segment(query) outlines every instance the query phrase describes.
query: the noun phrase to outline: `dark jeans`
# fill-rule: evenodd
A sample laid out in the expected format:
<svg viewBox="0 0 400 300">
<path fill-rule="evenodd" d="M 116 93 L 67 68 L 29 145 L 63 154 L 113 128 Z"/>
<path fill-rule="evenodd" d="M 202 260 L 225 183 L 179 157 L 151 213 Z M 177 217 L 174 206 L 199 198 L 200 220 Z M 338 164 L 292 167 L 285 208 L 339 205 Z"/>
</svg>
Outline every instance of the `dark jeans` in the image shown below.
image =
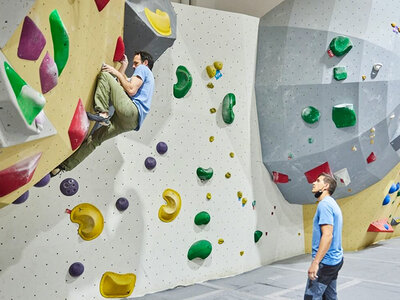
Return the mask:
<svg viewBox="0 0 400 300">
<path fill-rule="evenodd" d="M 337 293 L 336 289 L 338 273 L 342 267 L 343 263 L 343 258 L 340 263 L 332 266 L 320 263 L 319 268 L 317 275 L 319 277 L 315 280 L 308 279 L 305 293 L 304 300 L 337 300 Z"/>
</svg>

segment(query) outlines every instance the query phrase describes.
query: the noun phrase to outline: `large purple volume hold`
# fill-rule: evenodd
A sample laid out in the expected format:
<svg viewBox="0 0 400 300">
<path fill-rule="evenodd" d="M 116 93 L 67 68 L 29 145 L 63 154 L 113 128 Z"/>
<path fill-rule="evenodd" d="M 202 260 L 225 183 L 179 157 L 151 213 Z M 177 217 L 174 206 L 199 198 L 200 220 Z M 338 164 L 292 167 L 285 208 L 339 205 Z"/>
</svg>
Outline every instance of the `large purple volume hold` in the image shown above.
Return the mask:
<svg viewBox="0 0 400 300">
<path fill-rule="evenodd" d="M 154 169 L 156 165 L 156 161 L 155 158 L 151 157 L 147 157 L 145 161 L 145 167 L 149 170 L 150 170 Z"/>
<path fill-rule="evenodd" d="M 116 201 L 116 206 L 119 211 L 123 211 L 127 209 L 129 205 L 129 201 L 126 198 L 122 197 L 120 198 Z"/>
<path fill-rule="evenodd" d="M 83 264 L 79 262 L 74 262 L 69 268 L 69 274 L 74 277 L 80 276 L 84 271 L 84 268 Z"/>
<path fill-rule="evenodd" d="M 24 202 L 28 199 L 29 195 L 29 190 L 28 190 L 13 202 L 11 203 L 16 204 L 20 204 Z"/>
<path fill-rule="evenodd" d="M 32 60 L 37 60 L 39 57 L 46 43 L 46 39 L 40 30 L 33 21 L 27 15 L 24 20 L 18 48 L 18 57 L 23 59 Z"/>
<path fill-rule="evenodd" d="M 157 152 L 160 154 L 165 154 L 167 152 L 168 148 L 167 144 L 164 142 L 159 142 L 156 147 Z"/>
<path fill-rule="evenodd" d="M 49 182 L 51 177 L 50 174 L 48 174 L 45 176 L 38 182 L 33 186 L 37 187 L 42 187 L 46 186 Z"/>
<path fill-rule="evenodd" d="M 60 190 L 64 195 L 69 196 L 76 194 L 79 188 L 79 184 L 78 183 L 75 179 L 71 178 L 65 178 L 60 184 Z"/>
</svg>

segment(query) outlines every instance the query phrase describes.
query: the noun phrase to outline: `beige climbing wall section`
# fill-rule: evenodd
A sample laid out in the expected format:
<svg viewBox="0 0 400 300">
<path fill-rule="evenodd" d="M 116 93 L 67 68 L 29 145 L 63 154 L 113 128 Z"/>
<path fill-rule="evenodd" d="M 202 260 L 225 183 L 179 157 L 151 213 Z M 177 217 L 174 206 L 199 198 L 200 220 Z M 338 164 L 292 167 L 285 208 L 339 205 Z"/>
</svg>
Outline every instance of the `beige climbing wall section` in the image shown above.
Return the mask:
<svg viewBox="0 0 400 300">
<path fill-rule="evenodd" d="M 400 164 L 399 164 L 389 172 L 382 180 L 353 196 L 336 200 L 342 209 L 343 217 L 343 247 L 345 251 L 350 251 L 362 249 L 378 241 L 400 236 L 400 225 L 393 226 L 394 232 L 383 232 L 379 233 L 375 232 L 367 232 L 370 223 L 377 220 L 387 218 L 389 222 L 394 218 L 400 217 L 400 197 L 397 196 L 397 192 L 391 194 L 391 201 L 386 205 L 382 205 L 384 198 L 387 194 L 391 185 L 400 181 Z M 311 253 L 312 225 L 313 218 L 316 209 L 316 205 L 303 205 L 304 226 L 305 240 L 305 249 L 307 253 Z"/>
<path fill-rule="evenodd" d="M 72 153 L 71 147 L 68 135 L 68 129 L 77 104 L 81 98 L 87 110 L 91 110 L 93 92 L 97 75 L 103 62 L 113 65 L 112 61 L 118 36 L 122 35 L 124 16 L 124 10 L 125 0 L 111 0 L 103 10 L 99 13 L 94 0 L 70 0 L 66 1 L 52 0 L 38 0 L 34 4 L 28 14 L 44 34 L 47 42 L 38 60 L 34 61 L 25 60 L 18 58 L 17 52 L 23 20 L 5 46 L 1 49 L 11 64 L 24 80 L 36 90 L 41 91 L 39 72 L 40 64 L 47 51 L 54 59 L 54 53 L 49 21 L 49 15 L 56 8 L 68 32 L 70 43 L 69 59 L 61 75 L 58 79 L 58 85 L 49 92 L 44 95 L 47 102 L 44 109 L 46 114 L 57 131 L 57 135 L 7 148 L 0 149 L 0 171 L 23 159 L 39 152 L 43 152 L 42 157 L 31 181 L 19 189 L 5 196 L 0 198 L 0 208 L 12 202 L 48 173 L 52 169 Z M 7 10 L 7 6 L 0 8 Z"/>
</svg>

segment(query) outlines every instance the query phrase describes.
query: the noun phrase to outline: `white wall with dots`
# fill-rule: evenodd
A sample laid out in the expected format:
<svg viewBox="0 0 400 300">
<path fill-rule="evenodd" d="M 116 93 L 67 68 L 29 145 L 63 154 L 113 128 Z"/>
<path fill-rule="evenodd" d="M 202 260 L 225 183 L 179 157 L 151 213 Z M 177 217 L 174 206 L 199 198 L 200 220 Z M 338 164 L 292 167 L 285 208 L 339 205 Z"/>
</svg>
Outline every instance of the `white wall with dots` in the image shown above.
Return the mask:
<svg viewBox="0 0 400 300">
<path fill-rule="evenodd" d="M 103 299 L 98 289 L 103 272 L 134 273 L 137 277 L 136 286 L 131 297 L 138 296 L 182 285 L 238 274 L 277 260 L 304 253 L 302 206 L 289 204 L 282 197 L 262 163 L 254 90 L 258 18 L 196 7 L 174 4 L 178 19 L 177 39 L 174 45 L 164 53 L 154 67 L 156 84 L 151 111 L 139 132 L 129 132 L 104 143 L 86 160 L 74 170 L 54 179 L 46 187 L 30 189 L 30 198 L 21 205 L 10 205 L 0 210 L 0 299 Z M 92 203 L 102 212 L 105 222 L 102 234 L 92 241 L 83 241 L 77 233 L 78 225 L 71 222 L 65 210 L 84 202 Z M 176 219 L 170 223 L 160 222 L 157 211 L 165 203 L 161 194 L 168 188 L 176 190 L 182 198 L 182 208 Z M 175 70 L 180 65 L 186 66 L 193 78 L 193 87 L 183 99 L 173 98 L 172 87 L 176 83 Z M 213 248 L 211 255 L 205 260 L 188 261 L 187 253 L 192 243 L 202 239 L 210 241 Z M 226 125 L 221 118 L 221 102 L 228 92 L 236 95 L 235 120 L 231 125 Z M 79 192 L 71 197 L 63 196 L 59 190 L 60 182 L 67 177 L 75 178 L 79 183 Z M 208 78 L 204 68 L 217 60 L 223 62 L 222 77 L 217 80 Z M 214 175 L 208 182 L 202 183 L 195 174 L 198 167 L 213 167 Z M 195 215 L 203 209 L 211 215 L 211 222 L 202 228 L 193 223 Z M 69 265 L 78 261 L 84 264 L 85 272 L 75 279 L 68 274 Z M 115 207 L 115 201 L 120 197 L 126 197 L 130 204 L 126 211 L 120 213 Z M 150 155 L 157 160 L 157 167 L 151 171 L 145 168 L 144 161 Z M 161 155 L 156 152 L 156 144 L 161 140 L 169 146 L 167 154 Z M 265 233 L 256 245 L 253 238 L 255 229 Z M 248 201 L 244 206 L 237 196 L 239 190 Z M 213 89 L 206 88 L 209 81 L 215 85 Z M 214 114 L 209 113 L 213 106 L 218 111 Z M 231 178 L 224 177 L 227 172 L 231 172 Z M 212 198 L 207 200 L 206 193 L 211 193 Z M 217 244 L 220 238 L 224 239 L 224 244 Z M 210 136 L 216 139 L 212 142 L 208 141 Z"/>
</svg>

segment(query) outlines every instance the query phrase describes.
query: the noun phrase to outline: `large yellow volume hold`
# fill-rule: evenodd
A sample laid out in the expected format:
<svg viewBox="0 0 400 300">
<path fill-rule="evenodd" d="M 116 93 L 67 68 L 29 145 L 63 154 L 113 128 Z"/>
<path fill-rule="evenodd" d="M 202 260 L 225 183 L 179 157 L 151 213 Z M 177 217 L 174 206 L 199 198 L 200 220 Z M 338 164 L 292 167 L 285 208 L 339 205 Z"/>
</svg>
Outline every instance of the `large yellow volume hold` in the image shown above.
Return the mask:
<svg viewBox="0 0 400 300">
<path fill-rule="evenodd" d="M 83 203 L 74 207 L 71 212 L 70 217 L 71 221 L 79 224 L 78 234 L 84 239 L 88 241 L 94 239 L 100 235 L 103 229 L 104 225 L 104 219 L 100 211 L 94 206 L 88 203 Z"/>
<path fill-rule="evenodd" d="M 165 12 L 158 9 L 157 8 L 155 13 L 146 7 L 144 10 L 146 16 L 152 26 L 158 33 L 162 35 L 167 36 L 171 35 L 172 32 L 170 24 L 170 19 L 168 13 Z"/>
<path fill-rule="evenodd" d="M 181 198 L 178 192 L 175 191 L 171 189 L 166 189 L 163 193 L 162 198 L 168 203 L 166 204 L 161 206 L 159 210 L 159 219 L 164 222 L 170 222 L 172 221 L 176 218 L 180 211 L 181 207 Z"/>
<path fill-rule="evenodd" d="M 121 298 L 130 296 L 135 286 L 136 280 L 136 275 L 132 273 L 120 274 L 112 272 L 105 272 L 102 277 L 100 283 L 100 291 L 103 297 L 110 298 Z"/>
</svg>

